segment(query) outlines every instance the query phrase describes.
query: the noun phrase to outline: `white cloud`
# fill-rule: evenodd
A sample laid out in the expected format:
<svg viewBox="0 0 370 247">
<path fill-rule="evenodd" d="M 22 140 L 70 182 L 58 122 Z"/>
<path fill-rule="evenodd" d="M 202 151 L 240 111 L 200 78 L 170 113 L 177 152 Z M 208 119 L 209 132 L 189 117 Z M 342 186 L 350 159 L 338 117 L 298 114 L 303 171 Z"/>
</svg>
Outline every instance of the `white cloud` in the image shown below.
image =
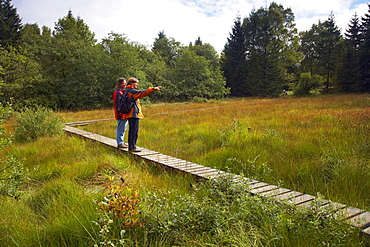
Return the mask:
<svg viewBox="0 0 370 247">
<path fill-rule="evenodd" d="M 111 31 L 122 34 L 126 34 L 131 41 L 136 41 L 142 44 L 150 46 L 159 32 L 163 30 L 167 36 L 171 37 L 185 45 L 195 41 L 199 35 L 203 42 L 212 44 L 218 52 L 221 52 L 232 28 L 234 20 L 238 14 L 243 18 L 248 16 L 253 8 L 267 7 L 271 1 L 261 0 L 139 0 L 17 0 L 12 0 L 13 4 L 24 23 L 37 23 L 40 27 L 45 25 L 53 29 L 55 22 L 67 15 L 70 9 L 75 16 L 80 16 L 95 34 L 97 39 L 106 38 Z M 331 12 L 334 12 L 336 24 L 344 31 L 348 26 L 349 21 L 356 12 L 361 17 L 369 10 L 365 0 L 356 1 L 346 0 L 312 0 L 308 1 L 296 0 L 282 0 L 277 2 L 285 8 L 291 8 L 296 18 L 297 28 L 301 31 L 309 29 L 313 24 L 317 24 L 319 20 L 326 20 Z"/>
</svg>

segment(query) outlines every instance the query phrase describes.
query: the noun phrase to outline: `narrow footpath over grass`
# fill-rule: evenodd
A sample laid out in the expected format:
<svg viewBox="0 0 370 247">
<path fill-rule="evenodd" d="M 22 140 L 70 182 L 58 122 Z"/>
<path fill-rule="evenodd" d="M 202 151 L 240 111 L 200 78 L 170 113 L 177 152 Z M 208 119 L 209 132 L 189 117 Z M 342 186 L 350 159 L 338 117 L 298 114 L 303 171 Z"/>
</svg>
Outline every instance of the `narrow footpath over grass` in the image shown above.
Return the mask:
<svg viewBox="0 0 370 247">
<path fill-rule="evenodd" d="M 129 153 L 150 162 L 153 162 L 169 169 L 173 169 L 190 174 L 200 179 L 213 179 L 220 176 L 226 176 L 231 178 L 234 182 L 246 184 L 253 195 L 270 198 L 281 201 L 293 204 L 299 207 L 323 207 L 334 210 L 336 217 L 340 220 L 344 220 L 349 224 L 360 229 L 361 233 L 370 238 L 370 212 L 365 211 L 357 208 L 338 203 L 320 199 L 313 196 L 266 183 L 236 175 L 183 160 L 162 154 L 158 152 L 143 148 L 141 153 Z M 116 142 L 114 139 L 76 128 L 72 126 L 88 125 L 91 122 L 95 122 L 100 120 L 95 120 L 89 121 L 67 123 L 63 130 L 67 133 L 102 143 L 113 148 L 116 148 Z M 127 152 L 126 148 L 119 151 Z M 105 121 L 109 119 L 103 119 L 99 121 Z"/>
</svg>

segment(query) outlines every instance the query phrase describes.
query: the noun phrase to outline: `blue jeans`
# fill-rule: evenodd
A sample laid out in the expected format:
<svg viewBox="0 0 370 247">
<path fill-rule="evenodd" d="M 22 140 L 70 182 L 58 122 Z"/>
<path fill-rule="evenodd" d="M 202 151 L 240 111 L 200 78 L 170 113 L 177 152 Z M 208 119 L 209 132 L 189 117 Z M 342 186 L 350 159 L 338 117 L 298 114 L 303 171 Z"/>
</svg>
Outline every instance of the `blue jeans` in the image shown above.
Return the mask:
<svg viewBox="0 0 370 247">
<path fill-rule="evenodd" d="M 117 145 L 121 145 L 124 144 L 124 136 L 128 122 L 127 120 L 117 120 L 116 138 Z"/>
</svg>

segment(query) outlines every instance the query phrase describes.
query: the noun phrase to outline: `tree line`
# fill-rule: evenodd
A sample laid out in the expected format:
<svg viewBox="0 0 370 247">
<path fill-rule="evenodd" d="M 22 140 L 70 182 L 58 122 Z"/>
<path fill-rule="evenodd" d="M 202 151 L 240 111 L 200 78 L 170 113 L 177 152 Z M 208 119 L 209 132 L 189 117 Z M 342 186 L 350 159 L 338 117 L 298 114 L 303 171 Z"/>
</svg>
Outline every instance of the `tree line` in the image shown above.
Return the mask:
<svg viewBox="0 0 370 247">
<path fill-rule="evenodd" d="M 237 17 L 220 57 L 213 46 L 207 43 L 203 43 L 200 37 L 188 45 L 184 45 L 160 31 L 155 39 L 151 48 L 132 41 L 124 34 L 110 33 L 98 43 L 94 34 L 82 18 L 74 16 L 70 9 L 65 17 L 57 20 L 53 29 L 35 24 L 23 24 L 10 0 L 0 0 L 0 54 L 1 104 L 9 103 L 16 107 L 40 105 L 56 109 L 78 110 L 83 109 L 93 109 L 111 106 L 111 96 L 116 80 L 120 77 L 138 77 L 142 88 L 161 85 L 162 89 L 159 93 L 151 96 L 150 100 L 167 102 L 210 99 L 231 96 L 241 97 L 252 96 L 272 97 L 280 95 L 283 89 L 294 89 L 296 94 L 306 94 L 316 86 L 324 92 L 369 92 L 369 66 L 370 62 L 369 33 L 370 13 L 360 18 L 355 15 L 343 38 L 336 24 L 332 13 L 326 21 L 314 24 L 310 30 L 298 34 L 294 21 L 294 15 L 291 10 L 272 2 L 269 7 L 253 10 L 247 18 Z"/>
<path fill-rule="evenodd" d="M 231 88 L 231 94 L 237 96 L 278 96 L 283 89 L 294 89 L 294 93 L 300 95 L 309 94 L 311 89 L 318 88 L 323 92 L 362 93 L 370 91 L 370 4 L 369 11 L 365 16 L 360 18 L 355 14 L 348 27 L 343 37 L 335 23 L 334 14 L 330 14 L 327 20 L 313 24 L 309 30 L 299 33 L 295 27 L 293 11 L 275 3 L 271 3 L 269 7 L 253 10 L 247 18 L 237 17 L 235 21 L 221 57 L 221 64 L 227 83 L 227 87 Z"/>
</svg>

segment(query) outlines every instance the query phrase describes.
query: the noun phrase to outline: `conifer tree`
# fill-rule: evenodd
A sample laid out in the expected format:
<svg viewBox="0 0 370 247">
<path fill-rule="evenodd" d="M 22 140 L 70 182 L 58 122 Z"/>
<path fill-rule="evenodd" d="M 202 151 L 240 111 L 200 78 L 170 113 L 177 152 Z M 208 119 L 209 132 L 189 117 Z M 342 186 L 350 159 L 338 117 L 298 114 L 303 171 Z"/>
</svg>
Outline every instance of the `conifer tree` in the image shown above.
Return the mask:
<svg viewBox="0 0 370 247">
<path fill-rule="evenodd" d="M 22 27 L 21 20 L 17 12 L 16 8 L 11 4 L 11 0 L 0 0 L 0 46 L 6 48 L 10 46 L 15 46 L 19 42 L 20 36 L 20 30 Z"/>
<path fill-rule="evenodd" d="M 226 80 L 226 86 L 231 88 L 231 95 L 236 96 L 251 96 L 250 89 L 246 88 L 244 84 L 246 72 L 246 62 L 244 42 L 244 37 L 242 29 L 241 17 L 239 16 L 235 19 L 231 34 L 225 45 L 221 59 L 221 67 L 224 73 Z"/>
<path fill-rule="evenodd" d="M 319 74 L 325 78 L 325 87 L 324 91 L 329 92 L 335 77 L 337 73 L 336 72 L 338 65 L 340 57 L 342 37 L 339 28 L 336 26 L 333 13 L 331 13 L 326 21 L 319 25 L 319 31 L 317 34 L 317 43 L 316 47 L 318 55 L 318 61 L 319 71 L 318 69 Z"/>
<path fill-rule="evenodd" d="M 355 14 L 351 20 L 349 25 L 348 26 L 349 28 L 347 29 L 345 34 L 346 40 L 347 45 L 357 50 L 359 49 L 361 41 L 361 24 L 357 15 L 357 13 L 355 13 Z"/>
<path fill-rule="evenodd" d="M 346 31 L 345 36 L 345 51 L 344 55 L 342 59 L 342 63 L 340 67 L 338 81 L 339 91 L 349 93 L 356 92 L 360 92 L 360 67 L 359 52 L 361 36 L 360 27 L 360 21 L 356 13 L 350 22 L 349 27 Z"/>
<path fill-rule="evenodd" d="M 94 39 L 95 35 L 84 22 L 85 21 L 78 16 L 76 19 L 73 15 L 71 10 L 69 10 L 67 16 L 61 19 L 59 19 L 57 23 L 55 23 L 54 31 L 53 33 L 55 37 L 62 36 L 64 38 L 68 37 L 70 39 L 75 39 L 84 40 L 91 43 L 95 43 L 96 40 Z"/>
<path fill-rule="evenodd" d="M 251 89 L 251 94 L 257 96 L 275 96 L 279 95 L 286 80 L 287 67 L 291 66 L 293 62 L 296 63 L 295 54 L 288 54 L 292 50 L 298 49 L 297 39 L 294 37 L 297 32 L 294 26 L 294 17 L 290 9 L 285 10 L 282 6 L 272 2 L 269 8 L 260 8 L 257 12 L 252 12 L 249 18 L 245 22 L 244 29 L 246 49 L 245 50 L 247 66 L 247 75 L 245 78 L 245 85 Z"/>
<path fill-rule="evenodd" d="M 362 42 L 360 48 L 360 54 L 361 52 L 360 59 L 361 81 L 361 86 L 360 84 L 361 92 L 370 92 L 370 4 L 368 4 L 369 10 L 368 8 L 368 13 L 365 14 L 365 17 L 362 17 L 361 32 L 361 40 Z"/>
<path fill-rule="evenodd" d="M 155 54 L 159 55 L 167 65 L 172 66 L 175 58 L 178 52 L 180 45 L 180 43 L 176 41 L 172 38 L 168 38 L 165 34 L 164 31 L 162 31 L 158 33 L 158 37 L 154 41 L 152 50 Z"/>
</svg>

